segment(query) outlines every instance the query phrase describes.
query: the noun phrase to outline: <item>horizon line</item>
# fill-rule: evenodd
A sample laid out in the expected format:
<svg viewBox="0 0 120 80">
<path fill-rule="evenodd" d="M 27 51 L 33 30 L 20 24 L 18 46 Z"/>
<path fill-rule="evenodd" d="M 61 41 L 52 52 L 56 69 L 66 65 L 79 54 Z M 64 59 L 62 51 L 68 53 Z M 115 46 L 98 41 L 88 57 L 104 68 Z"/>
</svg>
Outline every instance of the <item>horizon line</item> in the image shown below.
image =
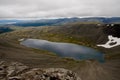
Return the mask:
<svg viewBox="0 0 120 80">
<path fill-rule="evenodd" d="M 39 18 L 35 17 L 31 18 L 32 17 L 19 18 L 0 18 L 0 20 L 35 20 L 48 19 L 58 19 L 71 18 L 115 18 L 120 17 L 120 16 L 86 16 L 84 17 L 55 17 L 43 18 Z"/>
</svg>

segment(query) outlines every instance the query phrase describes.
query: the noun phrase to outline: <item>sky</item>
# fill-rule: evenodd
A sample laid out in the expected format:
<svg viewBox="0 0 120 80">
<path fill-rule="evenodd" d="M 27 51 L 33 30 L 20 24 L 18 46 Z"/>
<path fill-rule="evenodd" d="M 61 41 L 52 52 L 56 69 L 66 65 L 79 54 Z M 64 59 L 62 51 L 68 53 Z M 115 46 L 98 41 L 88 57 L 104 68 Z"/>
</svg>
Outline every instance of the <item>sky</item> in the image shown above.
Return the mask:
<svg viewBox="0 0 120 80">
<path fill-rule="evenodd" d="M 0 19 L 13 18 L 51 18 L 68 17 L 102 17 L 119 17 L 120 15 L 120 0 L 0 0 Z"/>
</svg>

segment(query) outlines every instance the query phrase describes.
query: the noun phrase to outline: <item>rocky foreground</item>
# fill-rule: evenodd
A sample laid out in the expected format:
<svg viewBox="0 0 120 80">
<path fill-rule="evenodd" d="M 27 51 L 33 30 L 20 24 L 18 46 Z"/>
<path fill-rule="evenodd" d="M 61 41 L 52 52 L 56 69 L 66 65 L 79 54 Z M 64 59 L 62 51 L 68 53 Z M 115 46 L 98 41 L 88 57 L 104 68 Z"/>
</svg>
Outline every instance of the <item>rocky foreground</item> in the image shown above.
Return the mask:
<svg viewBox="0 0 120 80">
<path fill-rule="evenodd" d="M 47 69 L 41 68 L 31 68 L 21 63 L 16 62 L 12 62 L 0 61 L 0 80 L 82 80 L 75 74 L 77 73 L 72 72 L 72 71 L 61 68 L 45 68 Z"/>
</svg>

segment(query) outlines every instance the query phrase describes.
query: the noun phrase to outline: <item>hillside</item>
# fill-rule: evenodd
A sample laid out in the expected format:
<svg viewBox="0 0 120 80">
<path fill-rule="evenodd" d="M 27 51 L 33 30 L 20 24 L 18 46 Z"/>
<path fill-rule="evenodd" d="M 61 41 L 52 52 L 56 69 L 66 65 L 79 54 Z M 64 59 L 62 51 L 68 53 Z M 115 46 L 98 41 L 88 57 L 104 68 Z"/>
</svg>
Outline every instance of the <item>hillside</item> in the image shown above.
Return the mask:
<svg viewBox="0 0 120 80">
<path fill-rule="evenodd" d="M 50 68 L 64 68 L 69 69 L 77 73 L 82 80 L 119 80 L 120 78 L 119 76 L 120 72 L 119 67 L 120 69 L 120 54 L 119 52 L 120 46 L 110 49 L 100 48 L 102 47 L 97 47 L 96 44 L 105 43 L 107 40 L 107 34 L 103 30 L 106 25 L 100 24 L 102 25 L 92 24 L 82 24 L 76 23 L 74 24 L 70 24 L 59 27 L 40 27 L 34 28 L 34 27 L 17 30 L 12 32 L 6 33 L 0 35 L 0 58 L 1 60 L 12 61 L 16 61 L 21 62 L 25 64 L 33 67 Z M 77 61 L 70 58 L 62 58 L 53 54 L 54 53 L 43 50 L 39 50 L 25 47 L 25 46 L 20 45 L 18 40 L 22 38 L 29 38 L 42 39 L 59 42 L 65 42 L 74 43 L 91 47 L 96 49 L 99 50 L 105 54 L 106 62 L 101 64 L 101 63 L 98 62 L 93 60 Z"/>
</svg>

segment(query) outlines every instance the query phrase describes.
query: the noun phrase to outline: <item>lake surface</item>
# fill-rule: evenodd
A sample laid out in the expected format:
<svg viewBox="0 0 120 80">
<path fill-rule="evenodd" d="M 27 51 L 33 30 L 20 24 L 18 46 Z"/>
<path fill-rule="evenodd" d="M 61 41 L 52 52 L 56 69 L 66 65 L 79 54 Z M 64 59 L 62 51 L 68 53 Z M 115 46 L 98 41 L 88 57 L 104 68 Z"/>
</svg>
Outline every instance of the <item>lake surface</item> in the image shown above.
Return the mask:
<svg viewBox="0 0 120 80">
<path fill-rule="evenodd" d="M 39 49 L 47 50 L 52 52 L 57 55 L 63 57 L 68 57 L 73 58 L 78 60 L 82 60 L 93 59 L 98 60 L 100 62 L 104 62 L 104 54 L 100 53 L 102 52 L 97 51 L 94 49 L 87 47 L 75 44 L 69 43 L 52 42 L 51 41 L 36 39 L 25 39 L 27 40 L 23 40 L 20 44 L 25 46 L 28 47 Z"/>
</svg>

